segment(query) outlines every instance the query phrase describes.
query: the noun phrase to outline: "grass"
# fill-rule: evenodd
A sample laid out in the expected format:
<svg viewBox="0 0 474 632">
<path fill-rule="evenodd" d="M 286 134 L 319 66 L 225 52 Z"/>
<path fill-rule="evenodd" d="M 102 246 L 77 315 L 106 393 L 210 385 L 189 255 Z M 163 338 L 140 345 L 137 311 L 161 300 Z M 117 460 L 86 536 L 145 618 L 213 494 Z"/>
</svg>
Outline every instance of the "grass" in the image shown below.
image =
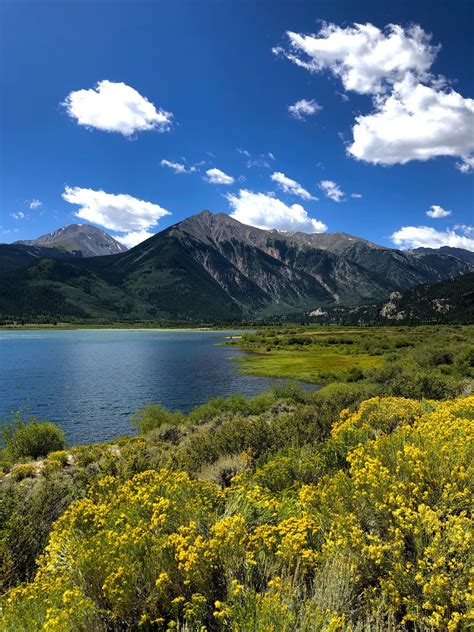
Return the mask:
<svg viewBox="0 0 474 632">
<path fill-rule="evenodd" d="M 317 383 L 328 379 L 341 378 L 352 369 L 364 369 L 380 366 L 383 359 L 379 356 L 372 356 L 365 354 L 352 355 L 330 354 L 318 349 L 311 350 L 285 351 L 274 350 L 269 352 L 254 353 L 236 358 L 239 363 L 239 368 L 243 373 L 266 377 L 276 377 L 294 379 L 311 383 Z"/>
</svg>

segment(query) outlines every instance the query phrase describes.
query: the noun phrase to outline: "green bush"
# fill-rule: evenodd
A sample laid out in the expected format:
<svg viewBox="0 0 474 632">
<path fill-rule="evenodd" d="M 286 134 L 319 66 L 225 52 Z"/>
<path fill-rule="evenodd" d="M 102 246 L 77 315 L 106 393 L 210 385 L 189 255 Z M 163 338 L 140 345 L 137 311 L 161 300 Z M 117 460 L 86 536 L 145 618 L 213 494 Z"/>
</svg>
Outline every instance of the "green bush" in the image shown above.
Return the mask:
<svg viewBox="0 0 474 632">
<path fill-rule="evenodd" d="M 53 423 L 37 421 L 35 417 L 30 417 L 27 423 L 21 418 L 20 414 L 16 414 L 13 420 L 2 430 L 3 440 L 9 455 L 13 461 L 25 458 L 30 458 L 35 459 L 47 456 L 50 452 L 63 450 L 65 445 L 65 439 L 63 431 Z"/>
<path fill-rule="evenodd" d="M 164 425 L 176 426 L 182 424 L 185 418 L 183 414 L 179 412 L 174 413 L 167 410 L 158 404 L 152 404 L 141 409 L 131 417 L 131 421 L 133 426 L 142 434 L 146 434 L 146 433 L 159 428 Z"/>
<path fill-rule="evenodd" d="M 64 470 L 52 474 L 46 478 L 39 473 L 39 477 L 29 478 L 33 475 L 29 472 L 21 486 L 13 477 L 13 471 L 26 472 L 25 468 L 33 468 L 34 464 L 18 464 L 12 470 L 12 477 L 4 478 L 0 486 L 0 594 L 5 590 L 33 577 L 36 567 L 36 560 L 43 552 L 48 540 L 52 525 L 73 500 L 84 494 L 90 482 L 82 478 L 76 481 L 72 476 L 63 474 Z"/>
</svg>

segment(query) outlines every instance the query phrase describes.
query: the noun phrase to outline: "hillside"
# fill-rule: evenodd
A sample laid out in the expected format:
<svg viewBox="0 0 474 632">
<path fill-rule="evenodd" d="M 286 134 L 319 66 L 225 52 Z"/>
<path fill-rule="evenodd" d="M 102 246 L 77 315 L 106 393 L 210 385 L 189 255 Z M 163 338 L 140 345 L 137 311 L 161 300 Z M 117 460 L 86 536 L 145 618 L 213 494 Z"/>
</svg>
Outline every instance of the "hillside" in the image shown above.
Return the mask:
<svg viewBox="0 0 474 632">
<path fill-rule="evenodd" d="M 25 268 L 39 259 L 50 258 L 55 259 L 74 258 L 82 256 L 78 251 L 69 253 L 59 248 L 49 247 L 42 247 L 34 245 L 26 245 L 18 243 L 13 244 L 0 244 L 0 273 L 3 274 L 11 272 L 18 269 Z"/>
<path fill-rule="evenodd" d="M 386 302 L 354 306 L 339 306 L 319 308 L 304 315 L 293 314 L 293 320 L 303 320 L 314 323 L 335 324 L 418 324 L 443 323 L 474 324 L 474 273 L 468 273 L 457 277 L 430 285 L 422 284 L 403 292 L 392 292 Z"/>
<path fill-rule="evenodd" d="M 402 294 L 395 294 L 390 297 L 390 301 L 383 305 L 379 313 L 384 319 L 412 323 L 417 323 L 421 322 L 474 323 L 474 273 L 470 273 L 460 277 L 441 282 L 430 286 L 424 285 L 418 286 Z"/>
<path fill-rule="evenodd" d="M 225 214 L 215 214 L 205 211 L 166 229 L 127 252 L 107 256 L 64 260 L 41 259 L 24 268 L 3 275 L 0 292 L 0 314 L 32 319 L 40 317 L 68 319 L 145 320 L 173 319 L 196 322 L 222 320 L 233 321 L 248 318 L 264 318 L 312 310 L 322 306 L 359 305 L 384 301 L 394 291 L 403 291 L 421 283 L 430 284 L 473 271 L 474 265 L 463 257 L 435 253 L 409 253 L 382 247 L 362 239 L 341 233 L 330 235 L 266 231 L 242 224 Z"/>
<path fill-rule="evenodd" d="M 14 242 L 17 244 L 59 249 L 69 253 L 78 253 L 84 257 L 88 257 L 115 254 L 128 250 L 122 244 L 102 230 L 89 224 L 71 224 L 60 228 L 54 232 L 44 235 L 32 240 L 25 240 Z"/>
</svg>

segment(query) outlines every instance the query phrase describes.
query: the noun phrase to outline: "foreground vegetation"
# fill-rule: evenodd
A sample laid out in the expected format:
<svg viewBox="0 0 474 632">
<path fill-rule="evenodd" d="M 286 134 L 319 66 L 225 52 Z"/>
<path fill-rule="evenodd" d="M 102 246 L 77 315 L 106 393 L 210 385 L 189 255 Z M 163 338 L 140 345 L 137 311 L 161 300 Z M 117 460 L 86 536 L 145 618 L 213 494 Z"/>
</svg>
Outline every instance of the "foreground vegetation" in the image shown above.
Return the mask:
<svg viewBox="0 0 474 632">
<path fill-rule="evenodd" d="M 0 502 L 0 629 L 5 631 L 158 630 L 214 631 L 423 630 L 467 630 L 473 617 L 473 586 L 470 574 L 474 397 L 469 395 L 474 372 L 472 329 L 455 329 L 339 330 L 341 337 L 322 329 L 266 329 L 244 339 L 243 345 L 271 360 L 297 353 L 305 360 L 323 352 L 346 359 L 362 354 L 378 361 L 365 366 L 336 366 L 323 377 L 326 382 L 339 378 L 318 391 L 305 391 L 291 383 L 249 400 L 239 396 L 211 401 L 185 416 L 151 405 L 132 418 L 139 435 L 120 439 L 114 444 L 78 446 L 64 451 L 44 444 L 60 437 L 15 420 L 5 436 Z M 41 449 L 27 458 L 29 427 L 35 447 L 41 438 Z"/>
</svg>

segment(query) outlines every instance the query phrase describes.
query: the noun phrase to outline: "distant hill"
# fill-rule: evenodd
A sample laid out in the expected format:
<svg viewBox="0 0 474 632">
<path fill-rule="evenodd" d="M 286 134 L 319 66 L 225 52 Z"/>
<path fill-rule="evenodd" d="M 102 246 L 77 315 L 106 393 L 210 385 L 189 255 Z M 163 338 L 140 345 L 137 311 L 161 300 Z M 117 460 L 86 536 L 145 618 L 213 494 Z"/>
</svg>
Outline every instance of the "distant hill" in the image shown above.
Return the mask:
<svg viewBox="0 0 474 632">
<path fill-rule="evenodd" d="M 471 263 L 474 264 L 474 252 L 469 251 L 461 248 L 457 248 L 445 246 L 443 246 L 438 249 L 428 248 L 423 248 L 421 247 L 410 251 L 415 254 L 443 254 L 453 256 Z"/>
<path fill-rule="evenodd" d="M 86 224 L 69 224 L 53 232 L 39 237 L 33 240 L 25 240 L 14 242 L 17 244 L 59 249 L 74 254 L 79 254 L 84 257 L 89 257 L 116 254 L 128 250 L 122 244 L 100 229 L 96 227 Z"/>
<path fill-rule="evenodd" d="M 328 324 L 332 323 L 344 325 L 357 324 L 428 324 L 432 323 L 443 324 L 474 324 L 474 273 L 467 274 L 431 285 L 422 284 L 403 292 L 393 292 L 385 302 L 377 304 L 371 304 L 355 306 L 338 306 L 319 308 L 305 315 L 294 314 L 293 319 L 302 319 L 307 322 Z"/>
<path fill-rule="evenodd" d="M 383 305 L 379 313 L 385 320 L 395 320 L 412 323 L 421 322 L 427 323 L 431 322 L 460 323 L 474 323 L 474 273 L 469 273 L 463 276 L 441 282 L 430 286 L 420 285 L 402 294 L 395 293 L 391 296 L 389 301 Z"/>
<path fill-rule="evenodd" d="M 43 258 L 47 258 L 60 259 L 82 257 L 81 253 L 77 252 L 69 253 L 61 249 L 50 247 L 44 247 L 24 245 L 19 243 L 11 244 L 0 244 L 0 273 L 7 273 L 20 268 L 23 268 Z"/>
<path fill-rule="evenodd" d="M 0 314 L 27 318 L 46 317 L 61 319 L 141 320 L 234 321 L 251 318 L 263 319 L 341 306 L 355 306 L 382 303 L 395 291 L 401 292 L 420 284 L 430 284 L 474 271 L 474 264 L 463 256 L 433 252 L 405 252 L 383 247 L 345 233 L 327 234 L 288 233 L 262 230 L 242 224 L 225 214 L 214 214 L 204 211 L 168 228 L 126 252 L 102 257 L 36 260 L 26 267 L 3 275 L 0 279 Z"/>
</svg>

